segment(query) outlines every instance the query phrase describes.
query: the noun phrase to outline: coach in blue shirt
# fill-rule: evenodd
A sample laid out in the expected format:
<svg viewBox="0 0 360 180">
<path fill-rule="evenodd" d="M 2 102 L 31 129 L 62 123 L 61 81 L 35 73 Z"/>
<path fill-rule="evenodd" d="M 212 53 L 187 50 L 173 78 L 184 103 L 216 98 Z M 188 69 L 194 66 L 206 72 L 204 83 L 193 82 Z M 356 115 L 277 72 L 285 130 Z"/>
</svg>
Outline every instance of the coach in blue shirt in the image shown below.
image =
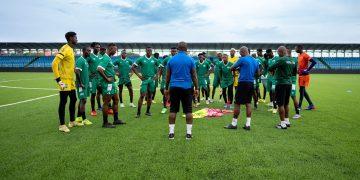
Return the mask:
<svg viewBox="0 0 360 180">
<path fill-rule="evenodd" d="M 246 105 L 246 114 L 247 118 L 245 126 L 243 128 L 246 130 L 250 130 L 251 114 L 251 102 L 252 96 L 254 92 L 254 85 L 255 75 L 260 74 L 259 69 L 259 65 L 253 57 L 249 55 L 249 51 L 247 47 L 244 46 L 240 48 L 240 54 L 241 56 L 237 62 L 230 68 L 234 71 L 237 70 L 239 71 L 238 86 L 235 95 L 235 102 L 234 113 L 232 123 L 224 127 L 227 129 L 237 129 L 237 120 L 240 113 L 240 105 Z"/>
<path fill-rule="evenodd" d="M 197 96 L 198 94 L 198 82 L 195 68 L 195 64 L 192 58 L 186 54 L 187 48 L 187 44 L 184 42 L 179 42 L 177 47 L 179 51 L 177 55 L 173 56 L 167 64 L 166 85 L 165 90 L 165 94 L 168 98 L 170 95 L 170 102 L 169 127 L 169 139 L 174 139 L 174 133 L 176 114 L 178 111 L 179 113 L 180 101 L 182 105 L 183 111 L 186 115 L 187 130 L 186 133 L 186 139 L 192 139 L 192 123 L 193 119 L 192 112 L 192 100 L 194 95 Z M 192 81 L 195 88 L 195 92 L 192 86 Z"/>
</svg>

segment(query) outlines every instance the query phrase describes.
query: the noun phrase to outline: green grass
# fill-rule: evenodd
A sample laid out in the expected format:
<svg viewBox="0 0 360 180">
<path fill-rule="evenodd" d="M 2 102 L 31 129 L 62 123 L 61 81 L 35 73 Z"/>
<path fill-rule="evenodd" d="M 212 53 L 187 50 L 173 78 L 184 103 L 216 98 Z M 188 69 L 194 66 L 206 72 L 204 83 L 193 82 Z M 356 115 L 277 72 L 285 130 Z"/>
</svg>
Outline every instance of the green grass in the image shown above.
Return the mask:
<svg viewBox="0 0 360 180">
<path fill-rule="evenodd" d="M 309 92 L 318 109 L 311 112 L 302 111 L 302 119 L 292 122 L 292 127 L 286 131 L 273 128 L 278 121 L 278 116 L 267 112 L 267 107 L 263 104 L 253 113 L 252 130 L 248 132 L 241 130 L 226 130 L 222 127 L 232 121 L 230 115 L 219 118 L 194 119 L 193 138 L 190 142 L 185 140 L 185 120 L 179 116 L 176 125 L 176 136 L 174 141 L 168 141 L 167 136 L 168 130 L 167 115 L 161 115 L 160 93 L 155 97 L 158 103 L 152 106 L 152 118 L 143 115 L 141 119 L 134 119 L 136 110 L 130 107 L 120 108 L 120 118 L 125 120 L 128 124 L 114 129 L 101 129 L 101 114 L 96 118 L 87 116 L 94 122 L 93 126 L 72 128 L 70 134 L 58 133 L 58 120 L 57 116 L 58 96 L 51 97 L 35 101 L 0 108 L 0 169 L 1 179 L 101 179 L 191 179 L 238 179 L 243 178 L 266 179 L 360 179 L 360 123 L 359 119 L 360 85 L 360 75 L 312 75 L 311 85 Z M 51 73 L 0 73 L 0 86 L 40 88 L 55 88 Z M 58 93 L 53 90 L 33 90 L 0 88 L 0 105 Z M 241 112 L 240 124 L 244 124 L 245 114 Z M 216 102 L 211 107 L 222 107 L 222 103 Z M 133 81 L 134 87 L 138 88 L 139 80 Z M 29 79 L 27 80 L 4 82 L 4 80 Z M 128 106 L 127 90 L 124 97 Z M 138 90 L 135 95 L 137 102 Z M 290 116 L 294 114 L 292 109 Z"/>
</svg>

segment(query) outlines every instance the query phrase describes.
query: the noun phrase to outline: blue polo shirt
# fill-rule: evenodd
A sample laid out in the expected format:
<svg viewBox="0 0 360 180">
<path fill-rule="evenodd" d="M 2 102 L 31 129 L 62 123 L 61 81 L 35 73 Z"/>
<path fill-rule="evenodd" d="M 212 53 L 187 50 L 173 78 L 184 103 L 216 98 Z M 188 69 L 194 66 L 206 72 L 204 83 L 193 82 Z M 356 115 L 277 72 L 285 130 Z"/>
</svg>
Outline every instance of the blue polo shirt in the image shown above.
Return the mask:
<svg viewBox="0 0 360 180">
<path fill-rule="evenodd" d="M 192 86 L 191 70 L 196 67 L 195 66 L 194 60 L 183 51 L 179 51 L 176 55 L 171 58 L 167 64 L 167 69 L 171 71 L 170 87 L 177 87 L 185 89 L 190 89 Z"/>
<path fill-rule="evenodd" d="M 252 56 L 248 55 L 246 56 L 238 58 L 240 59 L 232 66 L 236 69 L 238 68 L 239 73 L 239 77 L 238 82 L 249 82 L 253 83 L 255 79 L 255 73 L 258 71 L 259 65 L 255 59 Z"/>
</svg>

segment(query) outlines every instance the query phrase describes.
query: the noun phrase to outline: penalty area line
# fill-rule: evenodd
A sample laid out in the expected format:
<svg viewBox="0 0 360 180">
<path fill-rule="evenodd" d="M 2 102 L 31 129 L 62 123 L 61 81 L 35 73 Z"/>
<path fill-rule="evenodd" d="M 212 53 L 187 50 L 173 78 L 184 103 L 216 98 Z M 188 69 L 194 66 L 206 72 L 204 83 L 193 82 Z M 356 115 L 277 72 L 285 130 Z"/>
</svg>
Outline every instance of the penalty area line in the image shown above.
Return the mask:
<svg viewBox="0 0 360 180">
<path fill-rule="evenodd" d="M 13 103 L 8 104 L 0 105 L 0 108 L 11 106 L 23 103 L 34 101 L 47 98 L 58 95 L 58 93 L 56 94 L 54 94 L 46 96 L 35 98 L 26 100 Z"/>
</svg>

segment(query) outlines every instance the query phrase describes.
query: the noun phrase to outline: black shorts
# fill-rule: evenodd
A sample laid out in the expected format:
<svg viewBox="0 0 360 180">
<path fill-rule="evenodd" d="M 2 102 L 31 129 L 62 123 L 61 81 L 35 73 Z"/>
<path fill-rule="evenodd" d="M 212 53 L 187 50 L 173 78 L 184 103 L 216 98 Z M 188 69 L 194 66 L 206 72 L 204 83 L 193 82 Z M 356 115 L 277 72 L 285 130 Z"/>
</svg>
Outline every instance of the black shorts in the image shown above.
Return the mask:
<svg viewBox="0 0 360 180">
<path fill-rule="evenodd" d="M 291 89 L 292 85 L 288 84 L 278 84 L 280 85 L 276 85 L 275 89 L 276 97 L 276 102 L 278 106 L 287 106 L 289 103 L 290 96 L 291 92 Z"/>
<path fill-rule="evenodd" d="M 254 87 L 253 82 L 239 82 L 236 90 L 235 97 L 235 104 L 240 105 L 244 104 L 248 104 L 251 103 L 253 93 L 254 89 Z"/>
<path fill-rule="evenodd" d="M 180 101 L 181 102 L 183 110 L 183 113 L 192 113 L 192 102 L 194 89 L 185 89 L 177 87 L 173 87 L 171 88 L 170 89 L 170 111 L 171 113 L 175 113 L 179 112 L 180 105 Z"/>
</svg>

